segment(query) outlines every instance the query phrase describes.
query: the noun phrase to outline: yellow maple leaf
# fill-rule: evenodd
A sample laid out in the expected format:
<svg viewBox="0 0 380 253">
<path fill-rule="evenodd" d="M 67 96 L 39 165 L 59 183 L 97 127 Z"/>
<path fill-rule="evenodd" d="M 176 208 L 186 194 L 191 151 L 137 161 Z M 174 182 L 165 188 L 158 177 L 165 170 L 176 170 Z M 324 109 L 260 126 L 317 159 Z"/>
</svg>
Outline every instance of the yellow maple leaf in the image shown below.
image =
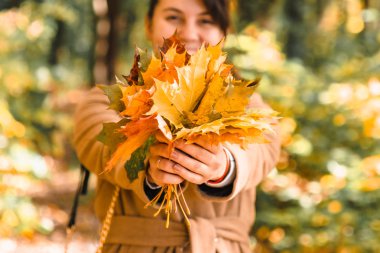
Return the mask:
<svg viewBox="0 0 380 253">
<path fill-rule="evenodd" d="M 228 66 L 224 63 L 227 57 L 225 53 L 223 52 L 222 51 L 222 46 L 224 42 L 224 40 L 223 40 L 214 46 L 208 46 L 207 49 L 208 54 L 209 52 L 210 57 L 210 61 L 208 65 L 208 69 L 206 79 L 209 80 L 216 74 L 220 75 L 223 70 L 225 70 L 225 66 Z"/>
<path fill-rule="evenodd" d="M 221 113 L 222 116 L 227 116 L 231 114 L 242 112 L 246 110 L 250 97 L 253 94 L 254 90 L 252 87 L 239 86 L 235 86 L 230 84 L 227 89 L 224 95 L 218 99 L 215 104 L 215 111 Z"/>
<path fill-rule="evenodd" d="M 154 85 L 154 78 L 156 78 L 156 79 L 163 73 L 162 64 L 161 60 L 156 58 L 153 54 L 150 62 L 146 71 L 141 73 L 142 76 L 144 81 L 145 86 L 150 87 Z M 161 77 L 160 81 L 162 79 Z"/>
<path fill-rule="evenodd" d="M 185 51 L 182 53 L 178 53 L 175 45 L 173 45 L 173 46 L 169 48 L 167 52 L 163 54 L 163 63 L 167 69 L 171 69 L 175 70 L 175 68 L 183 67 L 185 65 L 186 61 L 186 51 Z"/>
<path fill-rule="evenodd" d="M 153 107 L 155 111 L 159 111 L 160 115 L 167 119 L 174 125 L 178 128 L 182 127 L 181 118 L 181 108 L 178 109 L 178 105 L 174 104 L 172 100 L 173 96 L 175 96 L 174 92 L 179 88 L 172 86 L 179 86 L 175 83 L 171 84 L 167 82 L 163 82 L 159 80 L 155 80 L 156 84 L 156 90 L 152 98 L 154 102 L 154 106 Z M 170 91 L 172 94 L 169 94 Z"/>
<path fill-rule="evenodd" d="M 184 112 L 191 112 L 199 101 L 200 97 L 204 91 L 206 84 L 205 78 L 209 59 L 209 55 L 203 46 L 191 59 L 189 65 L 184 66 L 176 69 L 178 76 L 178 84 L 176 81 L 172 82 L 156 80 L 155 79 L 156 91 L 152 97 L 157 111 L 165 118 L 169 120 L 173 124 L 178 127 L 182 127 L 181 116 Z"/>
<path fill-rule="evenodd" d="M 197 125 L 200 125 L 206 123 L 210 121 L 210 114 L 212 114 L 214 110 L 215 101 L 219 99 L 223 94 L 226 88 L 224 85 L 224 80 L 219 75 L 215 75 L 208 85 L 207 84 L 207 89 L 194 115 L 191 115 L 194 117 L 193 121 L 195 121 Z"/>
</svg>

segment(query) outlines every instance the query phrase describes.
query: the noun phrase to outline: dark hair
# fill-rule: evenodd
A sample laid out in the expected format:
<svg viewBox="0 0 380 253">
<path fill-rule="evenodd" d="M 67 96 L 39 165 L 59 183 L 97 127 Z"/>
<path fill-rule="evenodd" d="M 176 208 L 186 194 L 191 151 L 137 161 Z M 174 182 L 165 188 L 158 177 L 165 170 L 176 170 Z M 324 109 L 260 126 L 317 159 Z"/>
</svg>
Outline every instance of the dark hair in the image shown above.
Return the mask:
<svg viewBox="0 0 380 253">
<path fill-rule="evenodd" d="M 226 35 L 230 24 L 229 7 L 229 1 L 227 0 L 202 0 L 207 10 L 210 14 L 214 22 L 216 22 L 224 33 Z M 154 13 L 154 11 L 159 0 L 150 0 L 147 16 L 150 21 L 152 20 Z"/>
</svg>

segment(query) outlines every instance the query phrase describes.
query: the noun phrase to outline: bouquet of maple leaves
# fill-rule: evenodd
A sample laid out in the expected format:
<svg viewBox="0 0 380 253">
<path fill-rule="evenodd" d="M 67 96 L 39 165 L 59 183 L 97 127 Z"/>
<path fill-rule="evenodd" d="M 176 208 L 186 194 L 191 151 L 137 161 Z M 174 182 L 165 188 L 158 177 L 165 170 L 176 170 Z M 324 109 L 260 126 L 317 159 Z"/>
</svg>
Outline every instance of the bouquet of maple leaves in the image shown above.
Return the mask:
<svg viewBox="0 0 380 253">
<path fill-rule="evenodd" d="M 249 101 L 259 81 L 248 81 L 236 80 L 231 72 L 233 65 L 225 63 L 226 55 L 222 50 L 222 42 L 215 46 L 203 45 L 194 55 L 189 55 L 176 37 L 165 38 L 159 59 L 140 49 L 136 50 L 134 64 L 128 76 L 123 76 L 125 81 L 118 80 L 117 84 L 98 86 L 103 90 L 110 100 L 110 108 L 118 112 L 121 117 L 120 121 L 116 123 L 105 123 L 98 139 L 110 147 L 113 153 L 105 168 L 105 173 L 120 163 L 124 164 L 128 176 L 131 181 L 137 178 L 137 173 L 145 168 L 144 162 L 146 158 L 149 145 L 153 143 L 155 134 L 160 130 L 167 139 L 169 144 L 181 138 L 190 143 L 200 136 L 207 138 L 212 143 L 228 142 L 241 145 L 244 149 L 249 143 L 266 143 L 265 132 L 272 131 L 272 123 L 276 113 L 270 109 L 248 108 Z M 164 208 L 167 215 L 167 222 L 168 227 L 170 213 L 177 210 L 177 203 L 184 215 L 186 223 L 190 225 L 187 217 L 189 213 L 180 185 L 164 185 L 160 192 L 149 204 L 156 204 L 164 193 L 164 198 L 156 215 Z"/>
</svg>

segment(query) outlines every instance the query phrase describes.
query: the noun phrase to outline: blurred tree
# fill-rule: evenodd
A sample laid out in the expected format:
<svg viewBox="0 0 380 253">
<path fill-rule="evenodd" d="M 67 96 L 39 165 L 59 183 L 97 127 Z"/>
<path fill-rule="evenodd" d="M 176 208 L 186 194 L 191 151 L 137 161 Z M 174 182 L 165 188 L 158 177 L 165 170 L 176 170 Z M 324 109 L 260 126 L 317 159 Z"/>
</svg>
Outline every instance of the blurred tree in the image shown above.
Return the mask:
<svg viewBox="0 0 380 253">
<path fill-rule="evenodd" d="M 283 144 L 284 148 L 281 161 L 268 179 L 263 182 L 257 201 L 257 221 L 252 233 L 256 237 L 259 252 L 375 252 L 380 248 L 379 237 L 380 214 L 376 211 L 380 206 L 380 152 L 378 131 L 380 123 L 379 113 L 380 77 L 380 16 L 379 1 L 289 1 L 283 0 L 271 6 L 271 16 L 266 16 L 264 26 L 261 18 L 241 21 L 247 24 L 241 34 L 231 37 L 226 46 L 230 52 L 240 52 L 232 56 L 235 64 L 248 79 L 257 74 L 263 77 L 259 90 L 274 108 L 284 117 L 281 122 Z M 243 16 L 250 16 L 250 8 L 238 8 Z"/>
<path fill-rule="evenodd" d="M 23 0 L 2 0 L 4 1 L 0 2 L 0 10 L 9 9 L 9 8 L 18 7 Z"/>
<path fill-rule="evenodd" d="M 39 210 L 32 203 L 25 193 L 34 188 L 38 181 L 49 177 L 49 170 L 54 169 L 54 165 L 67 166 L 69 162 L 76 162 L 69 150 L 68 135 L 71 129 L 70 116 L 76 97 L 76 93 L 72 88 L 79 88 L 88 82 L 90 78 L 91 55 L 92 35 L 90 22 L 92 14 L 91 2 L 87 0 L 55 1 L 1 1 L 0 16 L 0 119 L 0 193 L 0 233 L 1 237 L 19 234 L 29 237 L 33 236 L 35 230 L 42 232 L 49 232 L 54 227 L 52 220 L 40 219 Z M 70 36 L 78 33 L 82 36 Z"/>
<path fill-rule="evenodd" d="M 94 69 L 95 83 L 107 83 L 111 82 L 114 78 L 115 71 L 114 70 L 115 62 L 115 58 L 118 48 L 116 43 L 118 38 L 116 33 L 117 27 L 117 19 L 120 5 L 119 1 L 112 1 L 92 0 L 95 12 L 96 20 L 96 33 L 95 56 L 95 64 Z"/>
</svg>

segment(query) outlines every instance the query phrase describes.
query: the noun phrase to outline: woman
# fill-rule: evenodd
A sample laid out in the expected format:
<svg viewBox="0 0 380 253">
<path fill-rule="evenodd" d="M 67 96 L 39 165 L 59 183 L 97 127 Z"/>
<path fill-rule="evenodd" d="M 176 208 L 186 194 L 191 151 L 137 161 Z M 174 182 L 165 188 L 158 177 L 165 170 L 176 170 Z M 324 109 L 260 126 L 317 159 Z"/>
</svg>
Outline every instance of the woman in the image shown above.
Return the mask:
<svg viewBox="0 0 380 253">
<path fill-rule="evenodd" d="M 110 151 L 101 143 L 95 140 L 104 122 L 119 121 L 119 116 L 112 110 L 108 110 L 108 99 L 98 88 L 94 88 L 79 106 L 75 118 L 74 144 L 80 161 L 90 170 L 99 176 L 95 204 L 95 211 L 100 220 L 104 219 L 116 184 L 122 189 L 115 208 L 115 212 L 103 252 L 152 252 L 183 252 L 202 253 L 225 252 L 233 253 L 250 252 L 248 233 L 254 221 L 254 205 L 257 185 L 274 166 L 279 156 L 279 141 L 276 135 L 267 135 L 271 143 L 250 145 L 247 150 L 242 150 L 239 146 L 223 144 L 211 146 L 200 138 L 195 144 L 185 144 L 182 140 L 176 143 L 174 152 L 169 154 L 164 138 L 158 136 L 156 143 L 151 146 L 147 169 L 140 172 L 137 179 L 130 182 L 123 167 L 116 167 L 108 173 L 101 173 L 110 157 Z M 204 42 L 215 45 L 226 35 L 228 27 L 228 0 L 151 0 L 146 22 L 146 32 L 156 52 L 162 44 L 163 38 L 171 36 L 175 31 L 190 53 L 194 53 Z M 158 192 L 163 184 L 185 184 L 184 196 L 191 211 L 190 219 L 191 225 L 188 232 L 180 212 L 173 215 L 168 230 L 164 225 L 165 214 L 160 217 L 153 217 L 156 208 L 143 208 Z M 251 106 L 266 107 L 257 94 L 251 99 Z"/>
</svg>

